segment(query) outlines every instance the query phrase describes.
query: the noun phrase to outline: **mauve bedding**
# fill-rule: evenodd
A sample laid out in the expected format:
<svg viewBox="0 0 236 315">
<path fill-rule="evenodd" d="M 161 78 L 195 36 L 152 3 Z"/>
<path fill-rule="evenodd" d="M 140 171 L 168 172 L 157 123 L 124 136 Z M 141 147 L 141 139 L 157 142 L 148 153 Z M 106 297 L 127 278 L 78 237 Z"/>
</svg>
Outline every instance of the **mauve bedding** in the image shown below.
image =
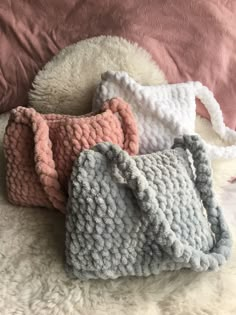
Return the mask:
<svg viewBox="0 0 236 315">
<path fill-rule="evenodd" d="M 20 105 L 27 105 L 27 92 L 36 73 L 51 57 L 64 47 L 79 40 L 100 35 L 117 35 L 138 43 L 149 51 L 155 60 L 166 74 L 169 83 L 191 80 L 198 80 L 213 90 L 223 110 L 225 123 L 232 128 L 236 128 L 236 21 L 236 2 L 232 0 L 225 1 L 211 0 L 177 0 L 173 1 L 155 0 L 128 0 L 124 1 L 110 0 L 93 1 L 89 0 L 39 0 L 35 1 L 29 0 L 16 1 L 0 0 L 0 113 Z M 197 112 L 206 117 L 206 111 L 199 103 Z"/>
</svg>

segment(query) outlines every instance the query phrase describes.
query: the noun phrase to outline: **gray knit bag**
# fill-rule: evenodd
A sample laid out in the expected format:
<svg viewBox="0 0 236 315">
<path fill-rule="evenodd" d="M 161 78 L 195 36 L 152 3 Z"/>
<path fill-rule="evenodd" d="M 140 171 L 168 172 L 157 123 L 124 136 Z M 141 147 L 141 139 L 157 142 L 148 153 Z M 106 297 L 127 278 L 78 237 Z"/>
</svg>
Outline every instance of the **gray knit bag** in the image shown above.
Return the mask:
<svg viewBox="0 0 236 315">
<path fill-rule="evenodd" d="M 195 135 L 176 139 L 173 149 L 151 154 L 132 157 L 116 145 L 109 143 L 100 143 L 92 149 L 84 151 L 80 154 L 74 165 L 69 186 L 69 195 L 68 210 L 66 220 L 66 269 L 71 276 L 84 280 L 100 278 L 105 279 L 112 279 L 122 276 L 144 276 L 155 275 L 165 270 L 177 270 L 183 268 L 188 268 L 196 271 L 217 270 L 229 257 L 232 245 L 231 236 L 220 207 L 216 203 L 212 189 L 211 168 L 202 141 Z"/>
</svg>

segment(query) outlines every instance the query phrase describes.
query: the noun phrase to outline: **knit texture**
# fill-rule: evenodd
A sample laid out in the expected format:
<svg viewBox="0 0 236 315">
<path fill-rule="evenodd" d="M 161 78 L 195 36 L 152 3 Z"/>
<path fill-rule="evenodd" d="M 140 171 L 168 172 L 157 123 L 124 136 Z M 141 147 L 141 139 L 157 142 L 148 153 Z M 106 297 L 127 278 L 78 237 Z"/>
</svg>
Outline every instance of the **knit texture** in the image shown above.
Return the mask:
<svg viewBox="0 0 236 315">
<path fill-rule="evenodd" d="M 224 263 L 230 254 L 231 246 L 231 237 L 221 209 L 216 203 L 212 189 L 211 170 L 203 144 L 197 136 L 186 136 L 176 140 L 174 149 L 148 155 L 131 157 L 118 146 L 108 143 L 100 143 L 91 150 L 84 151 L 74 163 L 69 190 L 69 197 L 66 224 L 66 268 L 70 274 L 80 279 L 109 278 L 132 275 L 141 276 L 148 276 L 164 270 L 174 270 L 184 268 L 189 268 L 198 271 L 215 270 Z"/>
<path fill-rule="evenodd" d="M 154 86 L 143 86 L 138 83 L 125 72 L 120 72 L 108 71 L 102 75 L 102 80 L 97 89 L 94 97 L 93 108 L 98 109 L 105 100 L 119 96 L 132 105 L 132 108 L 138 123 L 140 139 L 140 153 L 143 154 L 155 152 L 159 150 L 168 149 L 172 146 L 176 136 L 181 136 L 185 134 L 193 134 L 196 117 L 196 97 L 202 102 L 208 111 L 214 131 L 231 146 L 221 148 L 207 143 L 206 146 L 211 158 L 231 158 L 236 157 L 236 132 L 225 126 L 220 106 L 214 97 L 213 93 L 199 82 L 191 82 L 176 84 L 165 84 Z"/>
<path fill-rule="evenodd" d="M 120 99 L 113 99 L 104 104 L 101 113 L 92 116 L 80 117 L 50 114 L 44 115 L 37 113 L 34 109 L 30 108 L 19 107 L 11 112 L 4 140 L 4 148 L 7 161 L 7 187 L 9 200 L 14 204 L 26 206 L 34 206 L 53 207 L 65 212 L 65 207 L 67 195 L 67 184 L 71 171 L 73 162 L 78 154 L 84 149 L 88 149 L 99 142 L 108 141 L 119 145 L 130 154 L 136 154 L 138 151 L 138 137 L 136 124 L 131 111 L 129 105 Z M 115 114 L 119 114 L 118 118 Z"/>
</svg>

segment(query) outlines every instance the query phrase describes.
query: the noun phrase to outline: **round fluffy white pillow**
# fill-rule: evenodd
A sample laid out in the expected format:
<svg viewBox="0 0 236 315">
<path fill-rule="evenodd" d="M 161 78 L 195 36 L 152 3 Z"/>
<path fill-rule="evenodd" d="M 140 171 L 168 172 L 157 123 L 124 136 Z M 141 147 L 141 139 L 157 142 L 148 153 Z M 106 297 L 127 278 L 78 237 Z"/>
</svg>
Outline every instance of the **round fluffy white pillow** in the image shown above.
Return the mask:
<svg viewBox="0 0 236 315">
<path fill-rule="evenodd" d="M 116 71 L 120 70 L 128 72 L 135 80 L 143 85 L 154 85 L 166 82 L 162 72 L 154 61 L 149 53 L 135 43 L 131 43 L 122 38 L 113 36 L 100 36 L 81 41 L 65 48 L 48 63 L 45 66 L 36 76 L 33 83 L 33 88 L 29 93 L 29 97 L 30 105 L 38 111 L 42 113 L 62 113 L 66 114 L 79 115 L 87 113 L 91 110 L 92 99 L 97 85 L 100 81 L 102 73 L 108 70 L 112 70 Z"/>
</svg>

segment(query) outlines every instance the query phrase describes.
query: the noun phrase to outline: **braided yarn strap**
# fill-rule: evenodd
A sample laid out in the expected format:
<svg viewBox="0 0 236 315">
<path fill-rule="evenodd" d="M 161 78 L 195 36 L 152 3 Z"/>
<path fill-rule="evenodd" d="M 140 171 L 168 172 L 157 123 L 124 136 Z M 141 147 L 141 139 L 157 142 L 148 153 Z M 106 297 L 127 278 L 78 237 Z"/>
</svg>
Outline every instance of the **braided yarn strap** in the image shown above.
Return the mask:
<svg viewBox="0 0 236 315">
<path fill-rule="evenodd" d="M 225 256 L 227 257 L 228 248 L 231 247 L 232 242 L 230 234 L 226 223 L 223 217 L 222 210 L 217 204 L 213 191 L 212 177 L 212 173 L 210 164 L 205 147 L 203 143 L 198 136 L 184 136 L 181 140 L 181 146 L 186 149 L 191 153 L 195 170 L 196 177 L 195 182 L 196 187 L 200 194 L 201 199 L 205 208 L 207 212 L 208 220 L 211 224 L 211 228 L 215 236 L 216 243 L 213 252 L 218 253 L 222 253 L 222 250 L 225 251 Z M 174 148 L 180 145 L 179 139 L 176 139 L 175 141 Z"/>
<path fill-rule="evenodd" d="M 50 140 L 49 134 L 49 130 L 48 126 L 46 122 L 43 118 L 41 114 L 37 113 L 33 108 L 27 108 L 21 107 L 12 111 L 12 119 L 19 123 L 23 123 L 27 125 L 32 129 L 34 137 L 34 142 L 38 144 L 34 148 L 35 158 L 34 156 L 35 164 L 35 169 L 38 175 L 43 188 L 47 196 L 53 207 L 60 210 L 61 212 L 65 212 L 66 197 L 62 193 L 62 189 L 58 179 L 58 175 L 53 157 L 52 148 L 52 144 Z M 47 156 L 47 162 L 41 157 Z"/>
<path fill-rule="evenodd" d="M 228 143 L 233 145 L 225 147 L 221 147 L 209 144 L 210 143 L 205 143 L 206 146 L 211 158 L 236 158 L 236 131 L 229 128 L 225 125 L 222 112 L 219 104 L 215 98 L 212 92 L 205 86 L 204 86 L 199 82 L 194 82 L 194 88 L 195 96 L 200 100 L 207 110 L 209 114 L 213 129 L 220 137 L 223 140 Z"/>
<path fill-rule="evenodd" d="M 136 154 L 137 151 L 138 153 L 138 131 L 137 126 L 135 123 L 135 119 L 128 103 L 125 102 L 119 98 L 114 98 L 109 101 L 108 101 L 103 105 L 102 110 L 110 109 L 114 114 L 117 113 L 120 117 L 122 122 L 122 126 L 124 133 L 124 150 L 125 150 L 131 155 Z"/>
</svg>

